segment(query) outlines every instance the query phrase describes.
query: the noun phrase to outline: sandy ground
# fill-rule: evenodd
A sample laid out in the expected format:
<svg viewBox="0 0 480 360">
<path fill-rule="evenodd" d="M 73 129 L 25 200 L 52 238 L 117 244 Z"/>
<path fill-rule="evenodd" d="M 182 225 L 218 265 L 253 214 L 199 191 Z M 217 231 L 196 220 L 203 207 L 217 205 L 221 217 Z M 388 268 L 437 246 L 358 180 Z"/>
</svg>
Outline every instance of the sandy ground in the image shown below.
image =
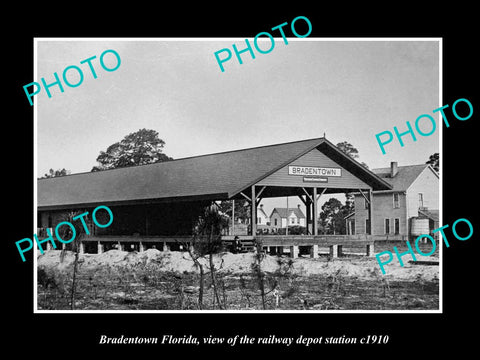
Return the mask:
<svg viewBox="0 0 480 360">
<path fill-rule="evenodd" d="M 389 264 L 385 266 L 386 275 L 382 275 L 380 268 L 375 257 L 370 258 L 364 257 L 347 257 L 330 260 L 326 257 L 314 259 L 303 257 L 291 259 L 285 257 L 279 258 L 275 256 L 266 255 L 261 264 L 262 270 L 268 273 L 285 270 L 289 261 L 293 261 L 289 269 L 290 273 L 301 276 L 317 275 L 332 276 L 346 276 L 363 280 L 384 279 L 402 281 L 416 281 L 420 280 L 429 281 L 438 280 L 439 274 L 439 265 L 421 265 L 410 262 L 410 255 L 402 258 L 404 264 L 402 268 L 396 258 Z M 104 267 L 123 267 L 149 265 L 154 266 L 160 271 L 183 273 L 198 272 L 187 252 L 168 251 L 164 252 L 156 249 L 149 249 L 143 252 L 128 252 L 117 250 L 111 250 L 101 254 L 79 254 L 79 269 L 92 269 Z M 234 254 L 226 252 L 214 256 L 215 267 L 220 271 L 234 274 L 251 273 L 255 258 L 255 254 L 251 253 Z M 63 261 L 60 260 L 61 251 L 51 249 L 38 257 L 38 267 L 61 271 L 69 271 L 73 265 L 74 253 L 66 251 Z M 417 256 L 417 261 L 438 261 L 438 258 Z M 202 264 L 208 265 L 208 259 L 200 259 Z"/>
</svg>

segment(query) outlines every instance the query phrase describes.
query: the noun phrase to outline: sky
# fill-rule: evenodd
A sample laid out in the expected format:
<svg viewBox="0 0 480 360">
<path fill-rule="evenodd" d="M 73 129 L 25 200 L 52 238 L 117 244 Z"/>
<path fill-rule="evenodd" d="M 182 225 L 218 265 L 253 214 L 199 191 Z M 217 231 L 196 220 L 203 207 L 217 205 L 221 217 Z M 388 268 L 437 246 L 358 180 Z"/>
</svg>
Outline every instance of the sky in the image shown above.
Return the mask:
<svg viewBox="0 0 480 360">
<path fill-rule="evenodd" d="M 66 168 L 74 173 L 91 171 L 100 152 L 130 133 L 143 128 L 154 129 L 165 142 L 164 153 L 175 159 L 192 156 L 307 139 L 325 136 L 331 143 L 348 142 L 359 150 L 359 160 L 371 168 L 388 167 L 391 161 L 397 161 L 399 166 L 425 163 L 431 154 L 438 152 L 442 120 L 432 110 L 440 107 L 439 40 L 405 39 L 401 41 L 363 39 L 336 40 L 317 38 L 288 38 L 288 45 L 280 38 L 276 38 L 273 50 L 267 54 L 261 54 L 254 49 L 255 60 L 246 52 L 241 55 L 244 64 L 239 64 L 235 56 L 223 64 L 225 71 L 221 71 L 213 53 L 224 48 L 232 50 L 232 43 L 242 50 L 245 46 L 245 38 L 185 39 L 64 39 L 37 39 L 35 82 L 44 77 L 47 84 L 54 82 L 54 71 L 60 77 L 67 66 L 74 65 L 83 69 L 84 81 L 76 88 L 64 86 L 63 94 L 56 85 L 50 88 L 53 97 L 48 98 L 44 89 L 34 98 L 36 117 L 36 175 L 41 178 L 50 169 Z M 408 135 L 403 138 L 405 146 L 401 147 L 397 140 L 385 146 L 386 154 L 382 154 L 374 135 L 397 126 L 400 132 L 407 130 L 406 120 L 413 124 L 422 113 L 434 116 L 438 127 L 433 135 L 425 137 L 417 135 L 416 143 Z M 108 49 L 117 51 L 122 61 L 117 70 L 109 72 L 101 68 L 99 56 Z M 286 206 L 285 199 L 263 201 L 267 214 L 276 206 Z M 96 55 L 92 62 L 98 76 L 94 79 L 88 65 L 79 62 Z M 117 61 L 110 52 L 103 57 L 107 67 L 114 67 Z M 71 83 L 79 82 L 73 69 L 67 75 Z M 261 49 L 269 49 L 269 39 L 259 42 Z M 427 122 L 419 125 L 425 133 L 432 128 Z M 295 206 L 301 201 L 290 197 L 289 206 Z"/>
</svg>

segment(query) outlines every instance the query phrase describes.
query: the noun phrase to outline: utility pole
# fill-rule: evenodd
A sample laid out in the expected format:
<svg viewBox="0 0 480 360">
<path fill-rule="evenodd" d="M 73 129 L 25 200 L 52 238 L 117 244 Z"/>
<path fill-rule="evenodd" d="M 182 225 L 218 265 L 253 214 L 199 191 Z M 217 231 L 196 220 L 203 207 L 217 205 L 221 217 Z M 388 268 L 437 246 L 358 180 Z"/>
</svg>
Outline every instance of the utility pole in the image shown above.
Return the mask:
<svg viewBox="0 0 480 360">
<path fill-rule="evenodd" d="M 286 225 L 286 235 L 288 235 L 289 217 L 289 204 L 288 199 L 289 201 L 289 197 L 287 195 L 287 210 L 286 214 L 287 212 Z"/>
<path fill-rule="evenodd" d="M 235 201 L 233 198 L 232 203 L 232 235 L 235 235 Z"/>
</svg>

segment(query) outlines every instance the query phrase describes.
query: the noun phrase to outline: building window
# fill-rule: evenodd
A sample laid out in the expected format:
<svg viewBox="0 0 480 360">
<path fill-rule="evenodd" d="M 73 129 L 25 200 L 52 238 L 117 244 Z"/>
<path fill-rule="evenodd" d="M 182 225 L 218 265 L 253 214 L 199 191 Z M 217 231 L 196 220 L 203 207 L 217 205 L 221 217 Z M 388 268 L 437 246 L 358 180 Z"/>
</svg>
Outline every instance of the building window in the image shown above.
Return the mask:
<svg viewBox="0 0 480 360">
<path fill-rule="evenodd" d="M 274 221 L 274 225 L 277 226 L 278 225 L 277 220 L 279 219 L 275 218 Z"/>
<path fill-rule="evenodd" d="M 369 207 L 369 206 L 368 202 L 366 198 L 364 198 L 364 209 L 368 209 Z"/>
<path fill-rule="evenodd" d="M 419 193 L 418 195 L 418 199 L 419 203 L 418 204 L 419 208 L 423 208 L 424 207 L 423 198 L 423 193 Z"/>
<path fill-rule="evenodd" d="M 393 207 L 396 208 L 400 208 L 399 194 L 398 193 L 394 193 L 393 196 Z"/>
<path fill-rule="evenodd" d="M 261 224 L 261 217 L 258 217 L 258 224 Z"/>
<path fill-rule="evenodd" d="M 291 218 L 291 224 L 294 224 L 295 222 L 295 218 Z"/>
<path fill-rule="evenodd" d="M 399 231 L 400 229 L 400 225 L 399 218 L 395 218 L 394 223 L 394 231 L 395 235 L 397 235 L 401 232 Z"/>
<path fill-rule="evenodd" d="M 368 234 L 371 234 L 370 221 L 370 219 L 366 219 L 365 222 L 365 228 L 366 232 L 364 233 Z"/>
<path fill-rule="evenodd" d="M 390 234 L 390 219 L 386 218 L 385 221 L 385 234 Z"/>
</svg>

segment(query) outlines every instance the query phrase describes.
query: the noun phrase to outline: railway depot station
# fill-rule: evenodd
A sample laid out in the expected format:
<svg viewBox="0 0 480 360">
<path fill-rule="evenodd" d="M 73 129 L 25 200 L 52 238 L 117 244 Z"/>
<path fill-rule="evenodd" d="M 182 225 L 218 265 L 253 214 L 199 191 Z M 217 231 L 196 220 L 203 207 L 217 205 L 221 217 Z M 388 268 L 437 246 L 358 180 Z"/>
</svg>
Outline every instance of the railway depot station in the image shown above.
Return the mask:
<svg viewBox="0 0 480 360">
<path fill-rule="evenodd" d="M 376 221 L 375 204 L 370 201 L 373 191 L 387 191 L 392 189 L 392 185 L 345 154 L 323 137 L 306 140 L 198 156 L 146 165 L 127 167 L 102 171 L 75 174 L 38 180 L 37 187 L 37 233 L 40 239 L 47 228 L 55 229 L 56 225 L 65 219 L 65 214 L 72 211 L 91 212 L 96 207 L 102 205 L 108 206 L 114 215 L 113 222 L 108 228 L 95 227 L 89 214 L 85 219 L 91 234 L 82 236 L 81 252 L 100 253 L 115 247 L 120 249 L 142 251 L 153 247 L 162 250 L 178 248 L 178 244 L 187 242 L 192 239 L 193 227 L 204 208 L 216 201 L 247 199 L 252 219 L 257 219 L 256 211 L 262 199 L 277 197 L 298 196 L 305 206 L 307 235 L 258 235 L 256 221 L 250 221 L 249 235 L 238 236 L 242 242 L 260 242 L 264 250 L 289 248 L 292 257 L 298 256 L 299 246 L 308 247 L 312 257 L 318 256 L 319 247 L 328 247 L 332 256 L 340 255 L 342 246 L 355 246 L 363 249 L 366 255 L 373 256 L 374 235 L 372 230 Z M 321 196 L 328 194 L 338 194 L 348 192 L 360 193 L 368 204 L 368 215 L 371 225 L 368 233 L 349 235 L 318 235 L 318 202 Z M 226 242 L 234 240 L 234 233 L 221 238 Z"/>
</svg>

